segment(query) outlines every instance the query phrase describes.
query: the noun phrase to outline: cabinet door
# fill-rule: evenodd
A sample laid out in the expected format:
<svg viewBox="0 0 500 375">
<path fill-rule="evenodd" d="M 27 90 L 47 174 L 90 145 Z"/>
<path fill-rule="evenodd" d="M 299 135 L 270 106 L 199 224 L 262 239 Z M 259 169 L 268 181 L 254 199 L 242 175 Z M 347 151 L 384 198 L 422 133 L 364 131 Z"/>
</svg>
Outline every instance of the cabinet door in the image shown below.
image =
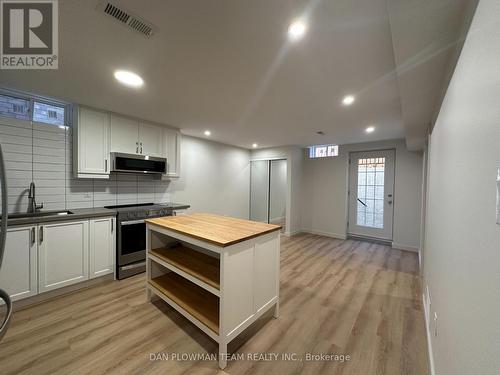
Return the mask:
<svg viewBox="0 0 500 375">
<path fill-rule="evenodd" d="M 111 144 L 110 148 L 112 152 L 120 152 L 134 154 L 139 153 L 138 134 L 138 121 L 124 117 L 119 116 L 112 114 L 111 117 Z"/>
<path fill-rule="evenodd" d="M 2 267 L 0 271 L 0 285 L 10 296 L 13 300 L 17 300 L 38 294 L 37 293 L 37 247 L 35 226 L 19 227 L 9 228 L 7 231 L 6 245 Z"/>
<path fill-rule="evenodd" d="M 89 252 L 88 239 L 88 232 L 89 220 L 79 221 L 39 225 L 38 230 L 38 239 L 39 245 L 38 249 L 39 263 L 39 293 L 55 289 L 80 282 L 88 279 L 88 267 L 89 263 L 88 256 Z"/>
<path fill-rule="evenodd" d="M 114 271 L 115 259 L 115 217 L 111 218 L 100 218 L 90 220 L 89 225 L 90 236 L 89 237 L 90 244 L 89 258 L 90 262 L 89 269 L 89 275 L 91 279 L 115 272 Z"/>
<path fill-rule="evenodd" d="M 181 135 L 179 131 L 172 129 L 164 128 L 164 136 L 165 152 L 167 160 L 167 170 L 166 177 L 179 177 L 180 173 L 180 149 Z"/>
<path fill-rule="evenodd" d="M 109 114 L 102 112 L 80 107 L 78 110 L 79 112 L 77 128 L 78 154 L 78 173 L 97 174 L 101 174 L 108 175 L 110 170 L 109 165 L 109 133 L 110 121 Z"/>
<path fill-rule="evenodd" d="M 145 123 L 139 123 L 139 141 L 140 153 L 144 155 L 159 156 L 164 156 L 163 148 L 162 135 L 163 127 L 157 125 Z"/>
</svg>

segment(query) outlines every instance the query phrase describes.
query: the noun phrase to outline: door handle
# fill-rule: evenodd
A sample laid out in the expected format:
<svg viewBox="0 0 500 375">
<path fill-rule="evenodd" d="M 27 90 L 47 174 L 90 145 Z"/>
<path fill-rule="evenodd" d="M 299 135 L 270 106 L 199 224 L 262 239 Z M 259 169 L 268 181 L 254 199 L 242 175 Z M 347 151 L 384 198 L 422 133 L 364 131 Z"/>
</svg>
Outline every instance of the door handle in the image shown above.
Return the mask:
<svg viewBox="0 0 500 375">
<path fill-rule="evenodd" d="M 367 207 L 366 203 L 365 203 L 358 198 L 357 201 L 359 201 L 363 206 Z"/>
<path fill-rule="evenodd" d="M 40 244 L 42 243 L 44 238 L 43 237 L 43 226 L 40 226 L 39 231 L 40 240 Z"/>
<path fill-rule="evenodd" d="M 105 172 L 107 172 L 108 168 L 108 161 L 109 160 L 105 159 Z"/>
<path fill-rule="evenodd" d="M 113 233 L 114 229 L 114 219 L 111 219 L 111 233 Z"/>
<path fill-rule="evenodd" d="M 30 233 L 31 240 L 31 244 L 34 245 L 36 241 L 35 238 L 35 227 L 32 227 Z"/>
<path fill-rule="evenodd" d="M 136 142 L 136 152 L 138 155 L 139 151 L 139 142 Z"/>
<path fill-rule="evenodd" d="M 142 155 L 143 151 L 143 146 L 141 141 L 140 143 L 140 152 Z"/>
</svg>

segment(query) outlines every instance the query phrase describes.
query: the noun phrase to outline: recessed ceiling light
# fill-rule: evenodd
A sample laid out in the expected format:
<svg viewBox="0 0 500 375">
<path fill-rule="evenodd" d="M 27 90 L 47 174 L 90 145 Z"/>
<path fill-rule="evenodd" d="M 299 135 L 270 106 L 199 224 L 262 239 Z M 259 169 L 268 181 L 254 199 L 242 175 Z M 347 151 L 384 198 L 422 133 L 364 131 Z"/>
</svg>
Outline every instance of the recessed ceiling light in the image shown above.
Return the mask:
<svg viewBox="0 0 500 375">
<path fill-rule="evenodd" d="M 257 143 L 253 143 L 252 146 L 253 148 L 257 148 L 258 146 L 258 144 Z"/>
<path fill-rule="evenodd" d="M 132 72 L 123 70 L 118 70 L 114 72 L 114 77 L 120 82 L 128 86 L 133 87 L 141 87 L 144 83 L 143 79 L 138 75 Z"/>
<path fill-rule="evenodd" d="M 305 23 L 302 21 L 298 20 L 291 23 L 288 29 L 288 34 L 290 39 L 294 40 L 298 40 L 302 38 L 303 37 L 305 33 L 307 28 Z"/>
<path fill-rule="evenodd" d="M 210 136 L 211 134 L 212 133 L 208 130 L 205 130 L 204 132 L 205 136 Z"/>
<path fill-rule="evenodd" d="M 366 133 L 370 133 L 374 132 L 375 128 L 374 126 L 370 126 L 366 128 L 365 131 Z"/>
<path fill-rule="evenodd" d="M 342 103 L 344 106 L 348 106 L 354 103 L 355 99 L 356 98 L 352 95 L 347 95 L 342 99 Z"/>
</svg>

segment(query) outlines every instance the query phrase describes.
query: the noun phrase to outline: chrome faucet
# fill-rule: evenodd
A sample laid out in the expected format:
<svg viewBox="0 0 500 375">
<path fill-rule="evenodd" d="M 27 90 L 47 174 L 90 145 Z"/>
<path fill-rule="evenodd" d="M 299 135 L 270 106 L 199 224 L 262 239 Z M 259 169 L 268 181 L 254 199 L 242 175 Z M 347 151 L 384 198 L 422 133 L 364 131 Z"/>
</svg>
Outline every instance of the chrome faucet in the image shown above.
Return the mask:
<svg viewBox="0 0 500 375">
<path fill-rule="evenodd" d="M 34 182 L 31 182 L 30 185 L 28 199 L 29 197 L 28 208 L 28 213 L 34 213 L 43 208 L 43 203 L 37 205 L 36 203 L 35 196 L 35 186 Z"/>
</svg>

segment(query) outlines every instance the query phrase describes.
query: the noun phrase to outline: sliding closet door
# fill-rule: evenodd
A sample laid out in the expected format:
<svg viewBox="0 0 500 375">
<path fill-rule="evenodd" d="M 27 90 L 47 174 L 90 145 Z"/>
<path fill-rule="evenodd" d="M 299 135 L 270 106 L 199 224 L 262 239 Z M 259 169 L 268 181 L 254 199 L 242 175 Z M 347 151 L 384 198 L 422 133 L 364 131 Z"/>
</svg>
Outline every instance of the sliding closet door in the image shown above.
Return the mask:
<svg viewBox="0 0 500 375">
<path fill-rule="evenodd" d="M 273 224 L 281 225 L 285 228 L 286 208 L 286 204 L 287 168 L 287 160 L 272 160 L 270 163 L 270 195 L 269 218 L 269 222 Z"/>
<path fill-rule="evenodd" d="M 250 165 L 250 184 L 251 182 L 250 191 L 250 220 L 264 222 L 268 223 L 269 205 L 269 161 L 265 160 L 260 161 L 252 161 Z"/>
</svg>

